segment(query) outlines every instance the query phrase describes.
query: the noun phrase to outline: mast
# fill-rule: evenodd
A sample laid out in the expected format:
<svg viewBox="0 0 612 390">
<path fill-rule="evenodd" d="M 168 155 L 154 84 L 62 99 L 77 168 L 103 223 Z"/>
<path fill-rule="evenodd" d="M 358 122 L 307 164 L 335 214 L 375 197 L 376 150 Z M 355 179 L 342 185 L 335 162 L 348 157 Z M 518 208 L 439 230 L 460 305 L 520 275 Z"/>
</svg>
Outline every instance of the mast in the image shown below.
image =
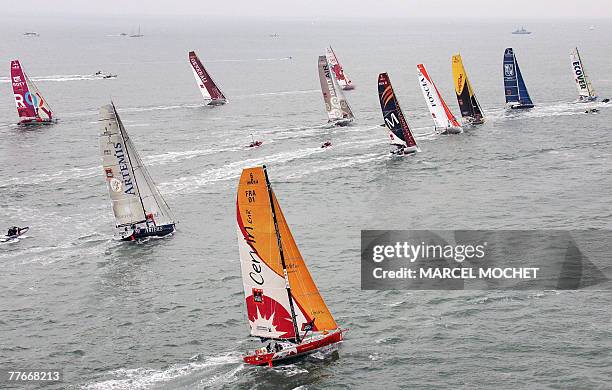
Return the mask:
<svg viewBox="0 0 612 390">
<path fill-rule="evenodd" d="M 138 196 L 140 201 L 141 206 L 143 210 L 143 214 L 145 217 L 145 222 L 147 219 L 147 213 L 143 202 L 141 193 L 138 184 L 131 159 L 127 144 L 127 140 L 124 134 L 124 131 L 122 123 L 114 105 L 114 103 L 112 103 L 113 110 L 118 123 L 119 131 L 124 142 L 125 148 L 125 154 L 127 155 L 130 167 L 134 180 L 135 186 L 138 192 Z"/>
<path fill-rule="evenodd" d="M 266 166 L 264 164 L 263 169 L 264 173 L 268 192 L 272 215 L 274 223 L 275 231 L 278 243 L 280 257 L 284 275 L 286 286 L 293 325 L 294 326 L 295 338 L 296 343 L 300 342 L 299 332 L 296 320 L 296 316 L 287 272 L 281 238 L 278 226 L 271 187 L 267 172 Z"/>
</svg>

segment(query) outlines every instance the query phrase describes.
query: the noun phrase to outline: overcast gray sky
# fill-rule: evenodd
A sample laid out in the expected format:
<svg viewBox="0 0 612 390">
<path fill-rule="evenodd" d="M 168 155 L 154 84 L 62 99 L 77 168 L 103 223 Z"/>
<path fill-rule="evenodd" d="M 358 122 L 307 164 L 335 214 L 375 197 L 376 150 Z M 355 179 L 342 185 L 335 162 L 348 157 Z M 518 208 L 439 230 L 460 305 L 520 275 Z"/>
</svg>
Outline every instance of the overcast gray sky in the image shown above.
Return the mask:
<svg viewBox="0 0 612 390">
<path fill-rule="evenodd" d="M 612 18 L 612 0 L 171 0 L 18 0 L 0 0 L 11 4 L 2 6 L 3 11 L 7 11 L 14 15 L 41 14 L 47 13 L 80 15 L 129 16 L 146 16 L 179 15 L 253 18 L 272 17 L 297 18 L 351 18 L 370 17 L 383 18 L 387 17 L 426 18 L 441 17 L 445 18 L 526 19 L 570 18 L 587 19 Z"/>
</svg>

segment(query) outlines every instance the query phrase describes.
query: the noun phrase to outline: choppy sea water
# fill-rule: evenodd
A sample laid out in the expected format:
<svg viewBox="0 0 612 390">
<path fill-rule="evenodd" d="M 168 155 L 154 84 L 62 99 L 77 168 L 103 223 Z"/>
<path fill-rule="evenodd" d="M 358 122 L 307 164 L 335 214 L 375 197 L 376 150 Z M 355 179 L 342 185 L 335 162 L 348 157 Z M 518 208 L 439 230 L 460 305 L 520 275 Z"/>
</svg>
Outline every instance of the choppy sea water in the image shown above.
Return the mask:
<svg viewBox="0 0 612 390">
<path fill-rule="evenodd" d="M 56 388 L 100 389 L 183 388 L 473 388 L 607 388 L 610 377 L 610 292 L 597 291 L 455 292 L 360 291 L 359 246 L 360 229 L 611 229 L 610 189 L 612 185 L 612 109 L 599 103 L 599 114 L 585 114 L 583 105 L 571 104 L 576 95 L 567 55 L 578 44 L 594 85 L 602 97 L 612 96 L 609 62 L 611 25 L 587 23 L 533 22 L 531 36 L 512 36 L 515 24 L 441 24 L 433 35 L 427 24 L 404 22 L 184 23 L 170 19 L 141 23 L 145 37 L 136 40 L 115 35 L 133 27 L 125 21 L 45 21 L 28 28 L 42 33 L 39 38 L 24 38 L 20 26 L 3 23 L 0 49 L 0 139 L 0 222 L 31 226 L 28 238 L 0 246 L 0 366 L 64 368 L 65 381 Z M 271 369 L 245 366 L 239 356 L 258 343 L 249 340 L 240 278 L 235 226 L 235 192 L 241 168 L 266 163 L 279 201 L 309 268 L 338 323 L 351 330 L 338 351 L 315 355 L 294 364 Z M 176 236 L 139 245 L 112 241 L 113 220 L 99 159 L 97 108 L 113 99 L 130 134 L 179 222 Z M 487 124 L 452 137 L 435 136 L 417 81 L 415 64 L 423 62 L 454 112 L 458 112 L 452 89 L 450 56 L 459 50 L 488 119 Z M 353 127 L 327 129 L 316 69 L 317 57 L 330 42 L 358 88 L 346 94 L 358 119 Z M 387 70 L 423 152 L 410 158 L 390 158 L 376 91 L 377 74 Z M 54 126 L 31 130 L 19 130 L 9 82 L 9 59 L 18 58 L 62 120 Z M 536 107 L 528 112 L 505 112 L 500 62 L 506 46 L 513 46 Z M 187 52 L 194 49 L 230 99 L 230 104 L 215 108 L 203 107 L 187 61 Z M 89 76 L 99 69 L 120 75 L 116 80 L 97 80 Z M 247 149 L 251 132 L 265 143 L 260 149 Z M 333 141 L 332 149 L 319 148 L 327 138 Z"/>
</svg>

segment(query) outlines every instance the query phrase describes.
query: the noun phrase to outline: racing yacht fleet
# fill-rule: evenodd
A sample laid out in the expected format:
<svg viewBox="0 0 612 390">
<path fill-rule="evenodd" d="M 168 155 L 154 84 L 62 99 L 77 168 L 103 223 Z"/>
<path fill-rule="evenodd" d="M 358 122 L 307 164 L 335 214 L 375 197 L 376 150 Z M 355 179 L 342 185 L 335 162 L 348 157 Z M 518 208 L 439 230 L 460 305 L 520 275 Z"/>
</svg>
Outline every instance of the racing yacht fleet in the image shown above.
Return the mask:
<svg viewBox="0 0 612 390">
<path fill-rule="evenodd" d="M 243 356 L 244 362 L 251 365 L 273 366 L 319 351 L 337 347 L 348 331 L 337 324 L 318 289 L 285 219 L 265 166 L 244 168 L 239 179 L 236 202 L 236 224 L 240 265 L 244 291 L 244 302 L 251 336 L 268 343 Z M 101 107 L 99 113 L 99 141 L 103 177 L 106 182 L 115 222 L 115 237 L 119 240 L 140 242 L 153 238 L 169 237 L 175 233 L 177 221 L 150 174 L 120 118 L 113 102 Z M 483 124 L 486 118 L 464 66 L 461 54 L 456 54 L 450 59 L 455 93 L 461 116 L 461 122 L 455 117 L 423 63 L 417 65 L 417 79 L 434 125 L 435 132 L 442 135 L 459 134 L 466 128 Z M 355 122 L 355 115 L 344 92 L 352 91 L 356 87 L 345 71 L 334 50 L 330 46 L 318 57 L 317 68 L 328 127 L 349 126 Z M 380 107 L 390 144 L 390 153 L 395 156 L 413 155 L 421 151 L 387 73 L 379 73 L 377 82 Z M 53 125 L 57 120 L 54 112 L 36 85 L 24 70 L 18 59 L 10 62 L 11 80 L 20 126 Z M 502 69 L 505 100 L 508 110 L 530 109 L 535 106 L 530 96 L 513 48 L 505 48 Z M 215 109 L 230 102 L 194 51 L 189 51 L 188 62 L 205 105 Z M 570 55 L 572 73 L 578 92 L 577 102 L 585 103 L 597 101 L 598 97 L 587 74 L 580 52 L 575 48 Z M 10 240 L 24 235 L 30 228 L 11 227 L 2 240 Z M 257 147 L 263 144 L 252 136 L 250 147 Z M 328 139 L 321 148 L 332 146 Z M 107 79 L 101 71 L 95 74 Z"/>
</svg>

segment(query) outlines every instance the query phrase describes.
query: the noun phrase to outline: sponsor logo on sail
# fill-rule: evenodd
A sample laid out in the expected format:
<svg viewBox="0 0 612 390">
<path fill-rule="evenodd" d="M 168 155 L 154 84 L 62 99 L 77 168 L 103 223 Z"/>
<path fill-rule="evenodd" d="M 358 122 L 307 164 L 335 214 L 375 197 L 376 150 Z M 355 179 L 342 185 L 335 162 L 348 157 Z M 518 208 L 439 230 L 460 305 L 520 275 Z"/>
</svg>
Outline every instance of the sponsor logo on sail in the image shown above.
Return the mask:
<svg viewBox="0 0 612 390">
<path fill-rule="evenodd" d="M 130 169 L 127 161 L 127 157 L 123 149 L 123 145 L 120 143 L 115 143 L 114 146 L 115 151 L 115 155 L 117 159 L 117 163 L 123 180 L 123 184 L 125 188 L 123 192 L 126 194 L 135 195 L 135 190 L 132 178 L 131 179 Z"/>
<path fill-rule="evenodd" d="M 119 179 L 115 178 L 111 178 L 109 182 L 109 185 L 112 191 L 117 193 L 122 191 L 122 183 Z"/>
<path fill-rule="evenodd" d="M 506 77 L 514 77 L 515 73 L 514 68 L 514 64 L 504 64 L 504 73 Z"/>
<path fill-rule="evenodd" d="M 195 57 L 191 57 L 190 60 L 191 63 L 194 69 L 198 75 L 204 83 L 208 81 L 207 76 L 206 78 L 206 73 L 202 70 L 198 64 L 197 60 Z"/>
<path fill-rule="evenodd" d="M 438 106 L 437 105 L 431 91 L 425 78 L 426 77 L 421 76 L 421 84 L 424 91 L 426 95 L 426 99 L 428 100 L 432 107 Z"/>
<path fill-rule="evenodd" d="M 580 61 L 574 61 L 572 65 L 575 73 L 576 79 L 576 81 L 579 85 L 581 89 L 587 89 L 587 85 Z"/>
</svg>

